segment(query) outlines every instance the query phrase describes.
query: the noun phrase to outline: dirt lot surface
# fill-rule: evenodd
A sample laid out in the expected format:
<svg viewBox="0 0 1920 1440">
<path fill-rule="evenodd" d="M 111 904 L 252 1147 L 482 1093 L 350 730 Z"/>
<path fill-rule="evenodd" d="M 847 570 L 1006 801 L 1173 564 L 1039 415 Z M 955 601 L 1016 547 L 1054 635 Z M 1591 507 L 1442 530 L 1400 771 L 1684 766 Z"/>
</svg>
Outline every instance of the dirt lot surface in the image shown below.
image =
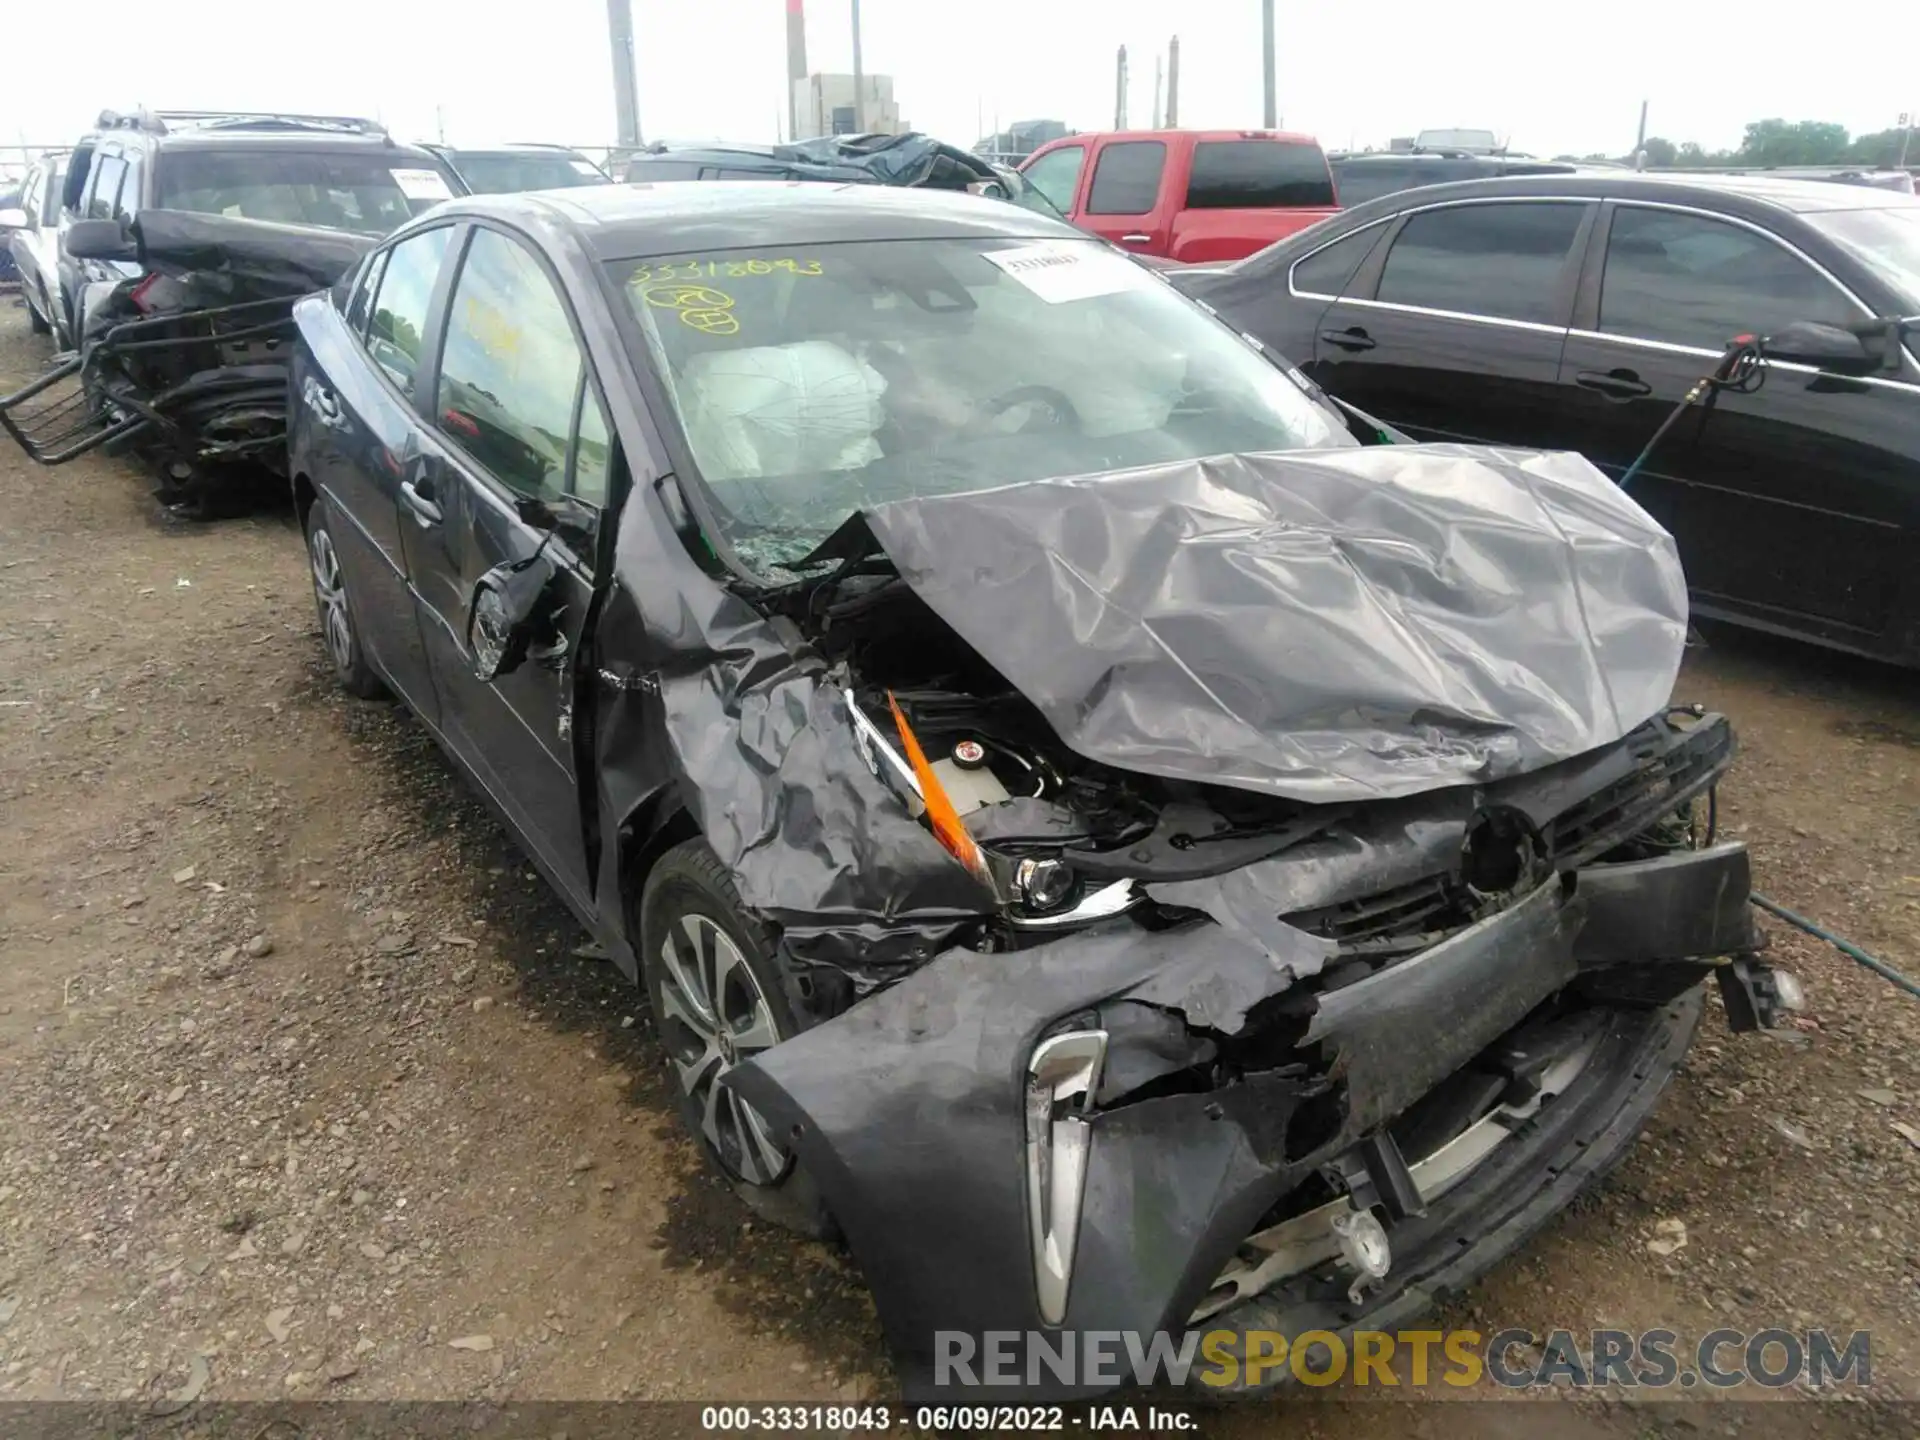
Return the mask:
<svg viewBox="0 0 1920 1440">
<path fill-rule="evenodd" d="M 584 938 L 420 729 L 394 708 L 345 699 L 324 670 L 298 535 L 279 508 L 207 526 L 170 521 L 130 465 L 98 458 L 40 471 L 7 445 L 0 454 L 0 1334 L 0 1398 L 156 1399 L 204 1384 L 203 1397 L 840 1399 L 894 1394 L 867 1295 L 852 1264 L 828 1249 L 762 1231 L 706 1174 L 672 1119 L 641 999 L 610 965 L 573 954 Z M 1776 955 L 1805 978 L 1812 1007 L 1801 1027 L 1766 1037 L 1729 1037 L 1717 1008 L 1646 1136 L 1611 1179 L 1443 1317 L 1476 1328 L 1871 1329 L 1875 1392 L 1920 1397 L 1920 1127 L 1920 1006 L 1827 948 L 1777 927 Z M 1763 889 L 1920 974 L 1920 687 L 1912 678 L 1785 644 L 1715 632 L 1691 661 L 1679 692 L 1734 716 L 1745 753 L 1721 800 L 1722 825 L 1752 844 Z M 1311 1398 L 1208 1417 L 1213 1433 L 1434 1433 L 1443 1405 L 1314 1407 Z M 1554 1406 L 1556 1432 L 1644 1435 L 1649 1415 L 1615 1396 Z M 29 378 L 47 353 L 10 301 L 0 300 L 0 391 Z M 1683 1428 L 1740 1431 L 1770 1407 L 1723 1403 Z M 1540 1411 L 1507 1405 L 1482 1430 L 1534 1434 Z"/>
</svg>

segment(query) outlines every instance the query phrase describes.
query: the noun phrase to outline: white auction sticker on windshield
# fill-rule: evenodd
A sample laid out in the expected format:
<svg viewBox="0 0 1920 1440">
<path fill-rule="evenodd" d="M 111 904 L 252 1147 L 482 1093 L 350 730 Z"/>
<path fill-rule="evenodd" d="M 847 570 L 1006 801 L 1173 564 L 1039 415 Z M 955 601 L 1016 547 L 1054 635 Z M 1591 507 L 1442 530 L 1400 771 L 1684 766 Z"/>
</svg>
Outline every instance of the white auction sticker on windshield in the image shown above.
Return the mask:
<svg viewBox="0 0 1920 1440">
<path fill-rule="evenodd" d="M 985 253 L 983 257 L 1051 305 L 1144 288 L 1154 279 L 1146 270 L 1127 257 L 1091 243 L 1041 243 Z"/>
<path fill-rule="evenodd" d="M 452 198 L 451 191 L 443 176 L 432 170 L 394 168 L 390 170 L 391 177 L 407 199 L 419 201 L 438 201 Z"/>
</svg>

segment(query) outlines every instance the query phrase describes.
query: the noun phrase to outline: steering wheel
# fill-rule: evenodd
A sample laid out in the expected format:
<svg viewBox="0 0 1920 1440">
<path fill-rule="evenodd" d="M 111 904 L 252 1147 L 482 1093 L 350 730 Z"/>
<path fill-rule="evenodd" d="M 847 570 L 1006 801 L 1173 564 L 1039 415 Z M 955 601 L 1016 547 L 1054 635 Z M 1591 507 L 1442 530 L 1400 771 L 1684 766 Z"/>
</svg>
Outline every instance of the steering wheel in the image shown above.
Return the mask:
<svg viewBox="0 0 1920 1440">
<path fill-rule="evenodd" d="M 1021 406 L 1028 407 L 1028 418 L 1014 433 L 1031 433 L 1050 428 L 1069 427 L 1077 432 L 1083 429 L 1082 419 L 1070 399 L 1058 389 L 1043 385 L 1026 385 L 1011 389 L 987 402 L 984 408 L 988 417 L 997 418 Z"/>
</svg>

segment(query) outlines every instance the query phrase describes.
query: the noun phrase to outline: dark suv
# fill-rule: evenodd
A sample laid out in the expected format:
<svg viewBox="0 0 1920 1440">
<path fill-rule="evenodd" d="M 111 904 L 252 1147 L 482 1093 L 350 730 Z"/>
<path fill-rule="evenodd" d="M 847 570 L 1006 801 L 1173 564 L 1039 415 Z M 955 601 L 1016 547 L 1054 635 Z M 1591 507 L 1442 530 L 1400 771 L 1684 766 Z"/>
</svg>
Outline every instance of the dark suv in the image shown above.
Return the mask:
<svg viewBox="0 0 1920 1440">
<path fill-rule="evenodd" d="M 1019 172 L 914 131 L 898 135 L 826 136 L 778 146 L 715 145 L 670 149 L 662 145 L 631 157 L 623 176 L 629 185 L 674 181 L 773 181 L 873 184 L 958 190 L 1006 201 L 1056 220 L 1066 217 Z"/>
<path fill-rule="evenodd" d="M 95 130 L 77 141 L 66 170 L 60 221 L 62 233 L 78 218 L 117 219 L 130 223 L 147 209 L 166 209 L 382 236 L 437 201 L 467 192 L 453 170 L 423 147 L 396 143 L 379 123 L 351 117 L 230 112 L 141 110 L 130 114 L 102 111 Z M 58 302 L 75 338 L 81 337 L 87 285 L 130 278 L 138 270 L 124 262 L 75 259 L 61 247 Z"/>
<path fill-rule="evenodd" d="M 1389 194 L 1433 184 L 1511 175 L 1572 173 L 1582 168 L 1570 162 L 1548 161 L 1524 156 L 1449 150 L 1417 150 L 1409 152 L 1384 152 L 1329 155 L 1340 205 L 1350 207 Z"/>
<path fill-rule="evenodd" d="M 465 190 L 471 194 L 516 193 L 609 184 L 612 178 L 583 153 L 565 145 L 541 143 L 515 143 L 486 147 L 455 147 L 442 144 L 426 144 L 421 147 L 438 156 L 458 177 Z"/>
</svg>

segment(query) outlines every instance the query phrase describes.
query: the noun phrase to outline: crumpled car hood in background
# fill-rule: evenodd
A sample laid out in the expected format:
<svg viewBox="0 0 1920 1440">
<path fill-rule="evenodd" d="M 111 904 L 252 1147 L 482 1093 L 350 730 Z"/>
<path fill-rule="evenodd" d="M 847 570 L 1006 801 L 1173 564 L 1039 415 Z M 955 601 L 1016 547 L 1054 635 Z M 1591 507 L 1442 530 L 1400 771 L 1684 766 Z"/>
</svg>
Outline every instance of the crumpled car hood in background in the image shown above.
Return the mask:
<svg viewBox="0 0 1920 1440">
<path fill-rule="evenodd" d="M 230 276 L 235 288 L 267 295 L 299 295 L 331 286 L 380 241 L 378 237 L 321 228 L 155 208 L 142 213 L 134 223 L 142 264 L 174 275 L 191 273 L 202 278 Z"/>
<path fill-rule="evenodd" d="M 1672 538 L 1581 456 L 1428 444 L 1236 456 L 887 503 L 864 514 L 873 535 L 921 599 L 1037 706 L 1067 746 L 1086 758 L 1129 770 L 1315 802 L 1375 799 L 1503 778 L 1612 743 L 1668 704 L 1687 632 L 1686 588 Z"/>
</svg>

